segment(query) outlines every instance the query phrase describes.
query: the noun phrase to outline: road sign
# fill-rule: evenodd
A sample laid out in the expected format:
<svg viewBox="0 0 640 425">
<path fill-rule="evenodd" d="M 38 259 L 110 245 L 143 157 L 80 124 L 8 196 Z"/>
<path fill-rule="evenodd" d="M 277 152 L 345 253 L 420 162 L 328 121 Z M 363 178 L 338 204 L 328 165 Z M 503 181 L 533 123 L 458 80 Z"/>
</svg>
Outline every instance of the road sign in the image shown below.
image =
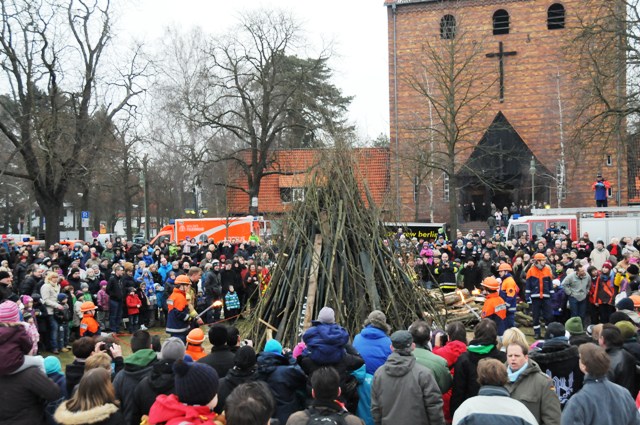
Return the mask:
<svg viewBox="0 0 640 425">
<path fill-rule="evenodd" d="M 89 226 L 89 219 L 87 218 L 82 218 L 81 222 L 81 226 L 84 228 L 88 228 Z"/>
<path fill-rule="evenodd" d="M 89 211 L 82 211 L 81 213 L 81 217 L 84 221 L 84 219 L 89 219 L 90 215 Z"/>
<path fill-rule="evenodd" d="M 99 232 L 97 231 L 92 231 L 92 236 L 93 238 L 97 238 L 99 236 Z"/>
</svg>

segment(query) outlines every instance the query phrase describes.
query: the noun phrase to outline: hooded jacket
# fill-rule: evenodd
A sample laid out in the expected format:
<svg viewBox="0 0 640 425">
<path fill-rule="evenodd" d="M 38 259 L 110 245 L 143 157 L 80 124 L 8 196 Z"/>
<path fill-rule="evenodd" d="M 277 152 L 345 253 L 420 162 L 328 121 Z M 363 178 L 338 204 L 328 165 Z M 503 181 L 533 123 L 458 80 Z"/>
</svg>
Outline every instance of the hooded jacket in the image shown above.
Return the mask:
<svg viewBox="0 0 640 425">
<path fill-rule="evenodd" d="M 467 346 L 464 342 L 455 340 L 447 342 L 443 347 L 433 347 L 433 353 L 445 359 L 451 375 L 453 378 L 455 370 L 454 366 L 460 356 L 463 353 L 467 351 Z M 443 407 L 445 419 L 450 423 L 452 416 L 450 409 L 450 404 L 452 393 L 452 384 L 448 391 L 443 394 Z"/>
<path fill-rule="evenodd" d="M 303 335 L 303 340 L 306 345 L 309 358 L 316 363 L 323 365 L 328 365 L 335 364 L 341 361 L 345 353 L 345 346 L 349 340 L 349 334 L 344 328 L 336 324 L 328 324 L 313 322 L 314 326 L 310 327 Z"/>
<path fill-rule="evenodd" d="M 417 363 L 415 358 L 412 354 L 404 355 L 396 351 L 390 355 L 385 364 L 375 372 L 371 397 L 371 412 L 375 425 L 394 425 L 400 422 L 407 424 L 439 425 L 445 423 L 442 408 L 442 397 L 432 372 Z"/>
<path fill-rule="evenodd" d="M 59 406 L 54 415 L 54 418 L 59 425 L 85 425 L 89 424 L 94 425 L 118 425 L 124 422 L 123 416 L 116 405 L 109 403 L 84 411 L 72 412 L 67 409 L 66 401 Z"/>
<path fill-rule="evenodd" d="M 148 423 L 153 424 L 163 424 L 170 425 L 187 424 L 198 425 L 210 424 L 225 425 L 224 417 L 210 411 L 209 407 L 205 406 L 191 406 L 181 403 L 175 394 L 170 395 L 159 395 L 149 412 L 148 419 Z"/>
<path fill-rule="evenodd" d="M 366 372 L 373 375 L 377 369 L 384 364 L 386 360 L 391 353 L 391 340 L 387 334 L 382 330 L 371 325 L 367 325 L 360 333 L 356 335 L 353 342 L 353 346 L 360 354 L 364 360 L 366 367 Z"/>
<path fill-rule="evenodd" d="M 300 367 L 296 365 L 293 359 L 275 353 L 267 352 L 262 352 L 257 356 L 258 372 L 258 379 L 265 381 L 270 388 L 276 401 L 276 410 L 274 416 L 279 420 L 281 424 L 285 424 L 291 414 L 304 408 L 304 402 L 306 391 L 306 387 L 307 377 Z"/>
<path fill-rule="evenodd" d="M 153 365 L 157 360 L 156 352 L 151 349 L 141 349 L 124 359 L 124 369 L 119 372 L 115 377 L 113 381 L 116 397 L 122 401 L 121 410 L 125 418 L 127 424 L 132 423 L 133 403 L 133 394 L 138 384 L 144 378 L 151 374 Z"/>
<path fill-rule="evenodd" d="M 507 383 L 506 387 L 512 399 L 518 400 L 527 407 L 540 425 L 560 425 L 561 407 L 558 398 L 555 394 L 553 381 L 546 375 L 541 370 L 537 364 L 533 361 L 529 360 L 526 368 L 518 377 L 515 382 L 511 382 Z"/>
<path fill-rule="evenodd" d="M 0 424 L 31 425 L 46 423 L 44 414 L 46 402 L 58 400 L 61 396 L 61 391 L 57 384 L 50 379 L 37 367 L 28 367 L 20 371 L 12 374 L 0 375 L 0 411 Z"/>
<path fill-rule="evenodd" d="M 25 327 L 19 323 L 13 324 L 4 324 L 0 325 L 0 360 L 0 376 L 7 375 L 16 371 L 24 362 L 24 356 L 29 353 L 32 347 L 32 342 L 26 331 Z"/>
<path fill-rule="evenodd" d="M 229 370 L 234 367 L 234 363 L 235 353 L 231 351 L 230 347 L 226 345 L 218 347 L 214 346 L 209 354 L 197 360 L 197 362 L 207 364 L 214 368 L 218 374 L 219 378 L 225 377 Z"/>
<path fill-rule="evenodd" d="M 555 387 L 556 393 L 562 407 L 564 407 L 569 399 L 582 388 L 584 376 L 579 367 L 579 360 L 578 347 L 570 345 L 565 337 L 558 337 L 546 341 L 539 351 L 533 351 L 529 354 L 529 358 L 537 363 L 541 371 L 552 379 Z"/>
<path fill-rule="evenodd" d="M 451 414 L 454 414 L 456 409 L 466 400 L 477 395 L 480 387 L 477 381 L 477 365 L 480 360 L 486 358 L 493 358 L 506 363 L 506 354 L 497 349 L 494 344 L 489 344 L 476 340 L 472 340 L 468 347 L 468 351 L 460 355 L 454 367 L 455 371 L 453 378 L 452 397 L 451 395 L 450 408 Z"/>
<path fill-rule="evenodd" d="M 592 424 L 605 425 L 637 425 L 640 421 L 640 415 L 633 399 L 624 388 L 611 382 L 605 378 L 595 378 L 587 375 L 584 380 L 584 385 L 581 391 L 568 402 L 563 414 L 561 424 L 566 425 Z"/>
<path fill-rule="evenodd" d="M 366 367 L 364 364 L 361 368 L 351 373 L 356 379 L 358 383 L 358 391 L 359 399 L 357 411 L 356 413 L 358 417 L 362 419 L 366 425 L 373 425 L 373 419 L 371 415 L 371 390 L 373 382 L 373 375 L 366 372 Z"/>
<path fill-rule="evenodd" d="M 345 411 L 344 406 L 334 401 L 326 401 L 314 399 L 311 403 L 311 408 L 320 415 L 325 415 L 327 416 L 338 413 L 344 421 L 344 425 L 363 425 L 363 420 Z M 310 419 L 310 409 L 297 412 L 292 414 L 286 425 L 307 425 Z"/>
<path fill-rule="evenodd" d="M 522 403 L 509 397 L 508 391 L 504 387 L 488 386 L 484 386 L 480 388 L 478 396 L 473 397 L 465 401 L 456 412 L 452 425 L 536 425 L 535 419 L 531 413 L 525 409 Z"/>
<path fill-rule="evenodd" d="M 148 412 L 155 401 L 157 396 L 161 394 L 175 394 L 174 385 L 173 361 L 160 361 L 152 365 L 151 373 L 140 381 L 136 387 L 132 397 L 133 399 L 130 405 L 131 409 L 131 424 L 140 424 L 141 417 Z"/>
<path fill-rule="evenodd" d="M 433 373 L 441 393 L 446 393 L 451 387 L 452 381 L 452 377 L 445 359 L 433 353 L 427 348 L 420 347 L 416 346 L 416 349 L 412 352 L 416 359 L 417 363 L 432 371 Z"/>
</svg>

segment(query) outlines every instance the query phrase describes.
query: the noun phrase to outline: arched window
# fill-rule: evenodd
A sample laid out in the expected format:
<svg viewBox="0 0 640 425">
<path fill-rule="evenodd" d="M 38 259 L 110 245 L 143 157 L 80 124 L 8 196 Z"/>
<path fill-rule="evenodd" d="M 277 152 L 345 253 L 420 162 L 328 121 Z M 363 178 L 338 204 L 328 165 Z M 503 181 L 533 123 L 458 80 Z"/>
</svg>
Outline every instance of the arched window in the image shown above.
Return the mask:
<svg viewBox="0 0 640 425">
<path fill-rule="evenodd" d="M 453 39 L 456 34 L 456 20 L 453 15 L 447 14 L 442 17 L 440 23 L 440 35 L 442 39 Z"/>
<path fill-rule="evenodd" d="M 554 3 L 548 8 L 547 19 L 547 26 L 549 30 L 564 29 L 565 27 L 565 9 L 563 5 L 559 3 Z"/>
<path fill-rule="evenodd" d="M 498 9 L 493 15 L 493 34 L 498 35 L 509 34 L 510 20 L 509 15 L 507 11 L 503 9 Z"/>
</svg>

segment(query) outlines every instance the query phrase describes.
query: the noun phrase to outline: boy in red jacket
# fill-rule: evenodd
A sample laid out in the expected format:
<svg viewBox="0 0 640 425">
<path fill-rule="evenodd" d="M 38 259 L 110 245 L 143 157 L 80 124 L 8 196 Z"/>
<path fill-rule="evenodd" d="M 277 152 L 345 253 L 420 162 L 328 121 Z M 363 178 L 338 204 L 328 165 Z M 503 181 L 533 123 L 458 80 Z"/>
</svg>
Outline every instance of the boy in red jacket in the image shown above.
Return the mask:
<svg viewBox="0 0 640 425">
<path fill-rule="evenodd" d="M 141 301 L 136 293 L 136 289 L 133 287 L 129 287 L 129 293 L 126 298 L 126 303 L 129 321 L 129 331 L 132 335 L 138 328 L 139 322 L 139 314 L 141 305 Z"/>
</svg>

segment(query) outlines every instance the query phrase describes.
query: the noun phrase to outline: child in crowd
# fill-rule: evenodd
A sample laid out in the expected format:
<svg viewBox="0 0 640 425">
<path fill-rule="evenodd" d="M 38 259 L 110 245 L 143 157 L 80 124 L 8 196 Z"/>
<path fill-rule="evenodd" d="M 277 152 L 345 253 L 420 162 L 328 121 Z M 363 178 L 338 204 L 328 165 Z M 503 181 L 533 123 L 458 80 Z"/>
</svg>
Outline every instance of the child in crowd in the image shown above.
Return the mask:
<svg viewBox="0 0 640 425">
<path fill-rule="evenodd" d="M 98 335 L 100 327 L 98 323 L 94 317 L 95 311 L 97 308 L 93 302 L 89 301 L 84 301 L 81 305 L 80 309 L 83 316 L 80 326 L 80 337 L 88 336 L 87 337 Z"/>
<path fill-rule="evenodd" d="M 136 294 L 140 300 L 140 307 L 138 323 L 141 330 L 147 330 L 150 323 L 150 318 L 149 320 L 150 312 L 150 304 L 148 296 L 148 288 L 146 283 L 142 282 L 136 290 Z"/>
<path fill-rule="evenodd" d="M 486 290 L 487 294 L 481 315 L 482 319 L 491 319 L 496 324 L 498 337 L 501 337 L 505 330 L 505 321 L 507 313 L 507 305 L 502 297 L 501 298 L 498 292 L 500 288 L 500 284 L 495 277 L 489 276 L 482 281 L 482 285 Z"/>
<path fill-rule="evenodd" d="M 45 408 L 45 415 L 47 420 L 47 424 L 53 424 L 57 423 L 53 419 L 53 415 L 60 404 L 67 399 L 66 382 L 66 378 L 62 371 L 60 360 L 54 356 L 49 356 L 44 359 L 44 366 L 47 377 L 51 379 L 60 389 L 62 396 L 57 400 L 52 401 L 48 403 Z"/>
<path fill-rule="evenodd" d="M 106 290 L 108 283 L 105 279 L 100 282 L 100 289 L 97 294 L 97 307 L 98 305 L 97 319 L 101 327 L 104 329 L 108 328 L 109 316 L 109 302 L 110 298 Z"/>
<path fill-rule="evenodd" d="M 89 290 L 89 285 L 86 283 L 82 283 L 81 286 L 82 295 L 76 300 L 81 302 L 80 303 L 87 301 L 93 301 L 93 298 Z"/>
<path fill-rule="evenodd" d="M 235 316 L 237 316 L 240 312 L 240 301 L 238 295 L 235 291 L 233 285 L 229 285 L 229 289 L 225 297 L 225 303 L 224 307 L 225 311 L 225 318 L 229 318 Z"/>
<path fill-rule="evenodd" d="M 25 325 L 26 330 L 32 342 L 32 349 L 29 354 L 32 355 L 36 355 L 38 352 L 38 344 L 40 340 L 40 333 L 39 335 L 37 324 L 35 323 L 35 319 L 31 312 L 25 311 L 23 314 L 23 321 Z"/>
<path fill-rule="evenodd" d="M 61 292 L 58 296 L 58 303 L 63 306 L 63 309 L 54 309 L 54 317 L 59 327 L 58 345 L 61 347 L 63 352 L 69 352 L 69 324 L 73 318 L 73 314 L 68 304 L 68 296 Z"/>
<path fill-rule="evenodd" d="M 185 355 L 189 355 L 194 361 L 198 361 L 199 359 L 203 357 L 207 354 L 202 346 L 203 341 L 204 343 L 205 337 L 204 332 L 199 328 L 195 328 L 190 331 L 186 338 L 187 344 L 186 348 Z"/>
<path fill-rule="evenodd" d="M 133 334 L 134 331 L 138 329 L 140 308 L 141 306 L 141 301 L 136 292 L 135 287 L 129 287 L 129 293 L 126 298 L 126 303 L 129 322 L 129 332 Z"/>
</svg>

